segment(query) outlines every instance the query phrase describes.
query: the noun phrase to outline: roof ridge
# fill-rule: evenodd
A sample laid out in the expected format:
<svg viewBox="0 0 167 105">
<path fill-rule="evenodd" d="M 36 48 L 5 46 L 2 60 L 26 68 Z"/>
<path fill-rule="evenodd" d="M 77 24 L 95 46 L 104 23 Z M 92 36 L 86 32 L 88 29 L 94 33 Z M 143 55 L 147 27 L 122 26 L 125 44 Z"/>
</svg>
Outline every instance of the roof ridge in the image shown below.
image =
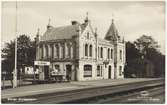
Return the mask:
<svg viewBox="0 0 167 105">
<path fill-rule="evenodd" d="M 79 35 L 78 30 L 79 30 L 79 26 L 83 27 L 80 29 L 83 30 L 84 30 L 84 27 L 79 23 L 80 24 L 71 25 L 67 25 L 63 26 L 55 27 L 49 30 L 48 30 L 42 35 L 41 40 L 46 41 L 46 40 L 50 40 L 53 39 L 51 40 L 58 39 L 70 39 L 75 35 Z"/>
</svg>

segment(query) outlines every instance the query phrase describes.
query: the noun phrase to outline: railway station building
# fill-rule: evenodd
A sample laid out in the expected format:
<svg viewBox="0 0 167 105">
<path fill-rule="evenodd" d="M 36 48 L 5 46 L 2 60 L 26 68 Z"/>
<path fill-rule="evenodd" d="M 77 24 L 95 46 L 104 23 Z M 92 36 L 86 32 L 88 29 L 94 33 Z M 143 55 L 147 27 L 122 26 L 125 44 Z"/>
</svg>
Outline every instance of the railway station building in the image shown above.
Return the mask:
<svg viewBox="0 0 167 105">
<path fill-rule="evenodd" d="M 57 76 L 62 76 L 62 79 L 67 79 L 67 77 L 70 77 L 70 80 L 75 81 L 97 80 L 100 79 L 111 79 L 124 78 L 124 74 L 125 58 L 126 54 L 125 53 L 125 43 L 124 38 L 120 36 L 118 31 L 115 25 L 114 20 L 112 20 L 111 24 L 103 39 L 99 38 L 100 34 L 98 34 L 97 29 L 94 29 L 91 24 L 91 19 L 90 21 L 87 15 L 83 23 L 81 23 L 77 21 L 72 21 L 70 25 L 59 27 L 53 27 L 50 23 L 47 25 L 47 29 L 45 33 L 43 35 L 39 35 L 39 31 L 36 36 L 37 42 L 36 47 L 37 45 L 36 52 L 36 65 L 39 70 L 39 79 L 42 80 L 48 79 L 52 77 L 52 75 Z M 39 62 L 43 62 L 46 64 L 42 65 L 37 63 Z"/>
</svg>

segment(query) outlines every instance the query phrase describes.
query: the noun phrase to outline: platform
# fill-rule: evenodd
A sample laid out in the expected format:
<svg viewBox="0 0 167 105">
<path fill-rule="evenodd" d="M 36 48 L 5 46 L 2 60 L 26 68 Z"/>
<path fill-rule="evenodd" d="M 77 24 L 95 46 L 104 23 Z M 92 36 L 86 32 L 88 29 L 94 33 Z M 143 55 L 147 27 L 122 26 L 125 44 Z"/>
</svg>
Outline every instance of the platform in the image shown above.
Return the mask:
<svg viewBox="0 0 167 105">
<path fill-rule="evenodd" d="M 104 86 L 109 86 L 109 85 L 111 86 L 123 84 L 130 83 L 146 81 L 158 79 L 158 78 L 137 78 L 133 79 L 114 79 L 102 80 L 86 81 L 79 81 L 78 83 L 78 81 L 67 83 L 58 83 L 48 84 L 44 84 L 32 85 L 19 87 L 15 88 L 7 89 L 1 91 L 1 97 L 4 98 L 19 97 L 33 95 L 39 94 L 43 94 L 57 92 L 61 92 L 73 90 L 87 88 L 97 87 Z"/>
</svg>

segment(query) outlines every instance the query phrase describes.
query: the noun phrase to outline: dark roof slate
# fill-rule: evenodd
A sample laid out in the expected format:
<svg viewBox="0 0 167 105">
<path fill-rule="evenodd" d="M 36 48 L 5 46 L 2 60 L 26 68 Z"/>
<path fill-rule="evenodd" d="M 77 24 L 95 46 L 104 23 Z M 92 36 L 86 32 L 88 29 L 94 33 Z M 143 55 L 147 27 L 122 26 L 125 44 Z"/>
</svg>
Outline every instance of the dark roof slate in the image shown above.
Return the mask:
<svg viewBox="0 0 167 105">
<path fill-rule="evenodd" d="M 86 24 L 82 24 L 78 23 L 74 25 L 63 26 L 61 27 L 55 27 L 57 28 L 53 27 L 49 28 L 51 29 L 47 29 L 47 31 L 43 34 L 45 35 L 41 36 L 41 40 L 40 38 L 41 41 L 45 41 L 59 39 L 71 39 L 73 36 L 78 35 L 79 35 L 79 25 L 81 28 L 81 32 L 83 32 L 83 31 L 87 25 Z"/>
<path fill-rule="evenodd" d="M 109 28 L 106 34 L 105 39 L 111 39 L 116 40 L 120 37 L 117 29 L 115 26 L 114 21 L 112 19 L 112 23 Z"/>
</svg>

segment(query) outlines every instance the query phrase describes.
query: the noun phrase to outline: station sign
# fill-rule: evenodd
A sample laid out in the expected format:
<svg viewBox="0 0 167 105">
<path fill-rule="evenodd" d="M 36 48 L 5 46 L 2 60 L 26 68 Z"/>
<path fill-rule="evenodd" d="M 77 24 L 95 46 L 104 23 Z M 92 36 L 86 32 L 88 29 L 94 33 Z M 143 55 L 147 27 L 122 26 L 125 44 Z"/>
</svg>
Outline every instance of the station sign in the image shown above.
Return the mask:
<svg viewBox="0 0 167 105">
<path fill-rule="evenodd" d="M 34 65 L 45 66 L 49 66 L 50 64 L 50 62 L 46 61 L 34 61 Z"/>
</svg>

